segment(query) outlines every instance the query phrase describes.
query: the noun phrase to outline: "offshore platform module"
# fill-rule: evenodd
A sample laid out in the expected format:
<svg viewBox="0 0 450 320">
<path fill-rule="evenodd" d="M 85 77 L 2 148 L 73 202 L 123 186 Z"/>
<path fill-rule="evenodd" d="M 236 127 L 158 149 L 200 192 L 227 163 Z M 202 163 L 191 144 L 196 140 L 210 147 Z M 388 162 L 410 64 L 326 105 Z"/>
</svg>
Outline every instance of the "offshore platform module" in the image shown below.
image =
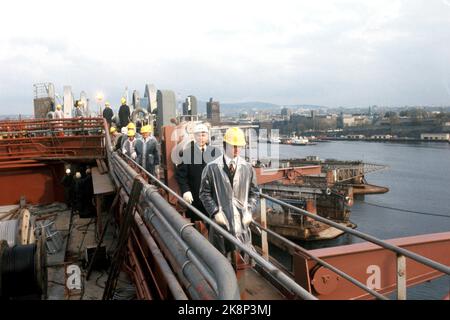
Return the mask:
<svg viewBox="0 0 450 320">
<path fill-rule="evenodd" d="M 9 186 L 9 192 L 0 194 L 0 262 L 1 298 L 12 299 L 36 298 L 45 299 L 147 299 L 151 300 L 266 299 L 388 299 L 387 294 L 395 292 L 398 299 L 407 299 L 407 287 L 450 275 L 450 232 L 387 240 L 381 240 L 322 216 L 313 210 L 313 202 L 303 209 L 264 191 L 264 183 L 274 183 L 267 180 L 263 170 L 275 170 L 261 167 L 255 169 L 260 190 L 257 195 L 260 204 L 251 226 L 254 234 L 252 247 L 247 246 L 183 199 L 180 195 L 174 174 L 175 168 L 171 155 L 178 142 L 192 139 L 192 129 L 197 123 L 211 124 L 196 119 L 194 114 L 173 122 L 167 115 L 176 114 L 176 101 L 174 91 L 157 89 L 155 96 L 157 105 L 155 127 L 156 137 L 161 145 L 161 164 L 158 176 L 152 175 L 130 157 L 114 150 L 108 125 L 103 118 L 91 117 L 55 119 L 43 118 L 0 121 L 0 184 Z M 315 250 L 307 250 L 270 228 L 267 208 L 272 202 L 311 221 L 316 221 L 365 240 L 361 243 Z M 68 169 L 80 173 L 78 184 L 92 187 L 92 201 L 85 202 L 91 215 L 82 218 L 64 205 L 64 189 L 61 183 Z M 324 174 L 320 164 L 276 169 L 274 175 L 279 181 L 299 183 L 302 176 L 305 181 Z M 238 248 L 229 259 L 220 253 L 204 235 L 202 225 L 217 233 Z M 202 220 L 198 229 L 184 216 L 187 207 Z M 270 244 L 282 247 L 288 263 L 278 260 Z M 79 285 L 67 286 L 67 280 L 75 274 L 82 274 Z M 218 130 L 227 129 L 219 124 Z M 27 262 L 19 268 L 19 262 Z M 248 262 L 242 255 L 250 257 Z"/>
</svg>

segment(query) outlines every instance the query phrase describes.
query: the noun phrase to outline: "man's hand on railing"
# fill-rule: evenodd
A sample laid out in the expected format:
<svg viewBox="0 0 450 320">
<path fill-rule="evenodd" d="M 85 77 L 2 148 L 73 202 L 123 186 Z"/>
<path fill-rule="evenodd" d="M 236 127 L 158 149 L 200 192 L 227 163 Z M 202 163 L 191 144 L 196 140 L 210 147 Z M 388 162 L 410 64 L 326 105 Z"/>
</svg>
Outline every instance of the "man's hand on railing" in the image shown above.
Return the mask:
<svg viewBox="0 0 450 320">
<path fill-rule="evenodd" d="M 190 204 L 192 204 L 193 200 L 193 197 L 191 192 L 189 191 L 185 192 L 183 195 L 183 199 Z"/>
<path fill-rule="evenodd" d="M 248 210 L 243 210 L 242 222 L 244 227 L 244 228 L 248 228 L 248 227 L 253 220 L 252 214 L 250 210 L 246 209 Z"/>
<path fill-rule="evenodd" d="M 220 210 L 214 215 L 214 219 L 216 222 L 217 223 L 223 227 L 227 230 L 230 231 L 230 228 L 229 223 L 223 211 L 221 210 Z"/>
</svg>

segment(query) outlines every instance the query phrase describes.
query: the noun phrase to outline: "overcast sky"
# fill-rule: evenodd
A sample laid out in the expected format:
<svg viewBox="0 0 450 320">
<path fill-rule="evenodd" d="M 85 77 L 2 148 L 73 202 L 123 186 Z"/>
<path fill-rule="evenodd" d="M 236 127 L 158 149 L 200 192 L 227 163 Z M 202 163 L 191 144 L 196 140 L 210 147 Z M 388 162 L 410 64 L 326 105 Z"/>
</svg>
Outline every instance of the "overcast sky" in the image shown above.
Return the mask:
<svg viewBox="0 0 450 320">
<path fill-rule="evenodd" d="M 84 89 L 92 99 L 97 91 L 103 91 L 107 100 L 116 106 L 125 87 L 143 92 L 145 83 L 154 83 L 158 89 L 172 89 L 182 98 L 191 94 L 202 100 L 212 97 L 222 102 L 264 101 L 280 104 L 311 104 L 331 106 L 408 105 L 450 105 L 450 0 L 306 1 L 234 1 L 169 1 L 83 1 L 16 1 L 2 3 L 2 17 L 0 21 L 0 114 L 32 113 L 33 83 L 51 81 L 62 95 L 63 85 L 71 85 L 76 96 Z"/>
</svg>

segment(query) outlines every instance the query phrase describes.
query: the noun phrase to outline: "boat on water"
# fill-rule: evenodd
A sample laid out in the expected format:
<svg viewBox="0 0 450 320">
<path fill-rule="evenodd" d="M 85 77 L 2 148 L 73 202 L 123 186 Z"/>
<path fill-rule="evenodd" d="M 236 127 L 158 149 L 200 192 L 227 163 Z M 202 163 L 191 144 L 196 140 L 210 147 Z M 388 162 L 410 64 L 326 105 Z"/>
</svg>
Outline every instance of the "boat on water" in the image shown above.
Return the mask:
<svg viewBox="0 0 450 320">
<path fill-rule="evenodd" d="M 307 145 L 309 144 L 309 140 L 305 137 L 299 136 L 300 137 L 295 137 L 290 140 L 292 141 L 291 144 L 294 145 L 303 145 L 301 146 Z"/>
<path fill-rule="evenodd" d="M 306 224 L 323 223 L 344 232 L 357 235 L 353 230 L 315 213 L 313 197 L 305 203 L 305 209 L 287 196 L 283 188 L 304 178 L 314 179 L 322 175 L 320 165 L 283 168 L 255 168 L 258 184 L 281 181 L 270 195 L 263 191 L 259 192 L 259 208 L 252 225 L 255 235 L 252 247 L 244 245 L 212 220 L 196 211 L 180 196 L 174 176 L 175 164 L 171 155 L 192 139 L 192 128 L 197 122 L 172 122 L 165 114 L 177 109 L 173 91 L 158 91 L 159 120 L 155 123 L 157 138 L 161 145 L 161 165 L 155 175 L 151 175 L 129 157 L 114 150 L 107 122 L 99 117 L 52 119 L 38 116 L 34 119 L 0 121 L 0 182 L 10 192 L 0 194 L 0 260 L 1 299 L 103 299 L 108 300 L 141 299 L 155 300 L 262 299 L 386 299 L 386 294 L 396 291 L 400 299 L 406 298 L 406 287 L 450 274 L 450 257 L 447 253 L 450 242 L 450 232 L 382 241 L 366 236 L 366 240 L 378 244 L 365 243 L 315 250 L 307 250 L 268 227 L 268 215 L 278 215 L 267 208 L 275 204 L 291 211 L 291 219 L 302 218 Z M 62 182 L 67 170 L 84 173 L 78 178 L 82 190 L 92 189 L 92 197 L 75 210 L 66 206 Z M 230 257 L 225 257 L 210 243 L 206 235 L 211 227 L 237 248 Z M 282 248 L 292 263 L 286 265 L 272 255 L 269 243 Z M 201 223 L 194 224 L 184 216 L 187 206 L 201 218 Z M 377 287 L 366 285 L 377 273 L 368 272 L 373 265 L 384 276 L 376 279 Z M 23 269 L 14 268 L 16 260 L 28 262 Z M 329 192 L 317 184 L 314 192 Z M 406 267 L 398 259 L 412 260 Z M 47 114 L 50 110 L 43 108 L 39 114 Z"/>
</svg>

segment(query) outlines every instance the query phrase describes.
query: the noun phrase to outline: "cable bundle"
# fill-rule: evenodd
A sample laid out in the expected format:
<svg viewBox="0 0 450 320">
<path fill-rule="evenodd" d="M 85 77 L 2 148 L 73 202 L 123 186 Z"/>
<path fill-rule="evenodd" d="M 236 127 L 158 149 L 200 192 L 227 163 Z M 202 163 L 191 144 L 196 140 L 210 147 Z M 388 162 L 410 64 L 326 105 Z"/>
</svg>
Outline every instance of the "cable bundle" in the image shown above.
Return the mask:
<svg viewBox="0 0 450 320">
<path fill-rule="evenodd" d="M 38 257 L 36 243 L 27 245 L 17 245 L 9 248 L 5 242 L 0 242 L 0 298 L 14 298 L 35 295 L 41 296 L 46 285 L 41 277 L 43 273 L 39 264 L 40 259 Z"/>
</svg>

